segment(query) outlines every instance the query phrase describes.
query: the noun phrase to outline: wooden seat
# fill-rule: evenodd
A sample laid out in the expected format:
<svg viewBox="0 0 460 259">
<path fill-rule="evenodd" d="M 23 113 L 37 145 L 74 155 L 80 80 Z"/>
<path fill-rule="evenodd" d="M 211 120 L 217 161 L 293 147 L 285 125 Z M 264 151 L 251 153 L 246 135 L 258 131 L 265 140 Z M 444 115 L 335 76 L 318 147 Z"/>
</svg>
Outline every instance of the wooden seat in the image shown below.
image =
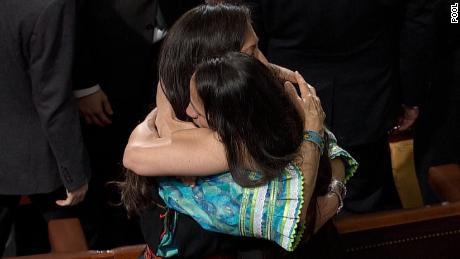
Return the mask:
<svg viewBox="0 0 460 259">
<path fill-rule="evenodd" d="M 447 164 L 438 166 L 430 167 L 428 174 L 428 183 L 433 190 L 438 196 L 440 199 L 451 202 L 460 201 L 460 165 L 456 164 Z"/>
<path fill-rule="evenodd" d="M 413 209 L 408 209 L 349 216 L 336 221 L 336 225 L 338 230 L 341 235 L 347 254 L 348 258 L 457 258 L 458 250 L 457 246 L 460 242 L 460 202 L 458 202 Z"/>
<path fill-rule="evenodd" d="M 355 258 L 455 258 L 458 253 L 457 246 L 460 242 L 460 202 L 456 202 L 414 209 L 407 209 L 350 216 L 337 220 L 336 225 L 344 244 L 348 257 Z M 107 259 L 137 259 L 146 245 L 121 247 L 106 251 L 91 251 L 55 253 L 21 257 L 15 257 L 14 259 Z"/>
<path fill-rule="evenodd" d="M 79 219 L 75 218 L 68 218 L 64 219 L 58 219 L 50 220 L 48 224 L 48 233 L 51 249 L 51 251 L 55 253 L 72 252 L 86 251 L 88 248 L 86 243 L 86 239 L 83 232 Z"/>
<path fill-rule="evenodd" d="M 142 253 L 146 245 L 143 244 L 141 245 L 125 246 L 116 248 L 111 250 L 99 251 L 92 250 L 76 252 L 66 252 L 42 254 L 27 256 L 15 257 L 11 257 L 8 259 L 137 259 Z"/>
<path fill-rule="evenodd" d="M 146 245 L 144 244 L 140 244 L 142 245 L 125 246 L 116 248 L 112 250 L 114 254 L 114 259 L 137 259 L 143 252 Z"/>
<path fill-rule="evenodd" d="M 41 254 L 26 256 L 14 257 L 10 257 L 4 259 L 114 259 L 115 257 L 113 250 L 101 251 L 88 250 L 90 251 L 63 253 L 55 253 Z M 137 259 L 137 257 L 132 257 L 132 259 Z"/>
</svg>

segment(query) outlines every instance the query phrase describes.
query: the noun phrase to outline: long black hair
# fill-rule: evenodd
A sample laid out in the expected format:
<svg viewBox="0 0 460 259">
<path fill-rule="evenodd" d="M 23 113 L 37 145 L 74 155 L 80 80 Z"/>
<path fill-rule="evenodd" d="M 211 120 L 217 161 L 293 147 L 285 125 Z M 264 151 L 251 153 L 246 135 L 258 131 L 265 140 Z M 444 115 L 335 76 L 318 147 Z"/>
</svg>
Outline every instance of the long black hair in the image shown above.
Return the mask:
<svg viewBox="0 0 460 259">
<path fill-rule="evenodd" d="M 182 120 L 188 120 L 185 111 L 190 101 L 189 82 L 199 63 L 212 57 L 224 55 L 229 52 L 239 52 L 242 47 L 251 22 L 249 9 L 243 5 L 216 4 L 214 5 L 201 5 L 185 13 L 174 25 L 169 31 L 163 43 L 159 61 L 159 76 L 163 82 L 163 90 L 167 98 L 172 105 L 177 117 Z M 155 201 L 150 190 L 155 182 L 152 178 L 138 176 L 131 172 L 127 172 L 125 182 L 121 183 L 122 200 L 130 214 L 137 214 L 154 203 L 161 203 L 161 201 Z M 331 175 L 330 162 L 326 152 L 321 157 L 315 190 L 309 204 L 308 214 L 307 216 L 309 225 L 307 229 L 313 231 L 316 213 L 316 196 L 326 194 Z M 235 180 L 242 183 L 245 177 L 241 170 L 236 169 Z M 272 151 L 271 147 L 266 147 L 269 151 L 265 156 L 270 155 L 276 158 L 278 150 Z M 265 179 L 272 177 L 276 172 L 268 170 Z M 254 161 L 261 159 L 254 153 Z M 261 160 L 257 166 L 263 165 Z M 298 138 L 291 135 L 290 139 Z M 276 125 L 276 127 L 283 127 L 283 125 Z M 267 121 L 262 123 L 271 123 Z"/>
<path fill-rule="evenodd" d="M 185 112 L 189 102 L 189 81 L 198 64 L 205 59 L 215 56 L 219 56 L 231 51 L 240 51 L 243 45 L 246 34 L 250 25 L 250 15 L 249 11 L 246 7 L 226 4 L 218 4 L 214 5 L 201 5 L 189 11 L 182 16 L 169 31 L 162 45 L 159 61 L 159 76 L 163 82 L 163 89 L 175 112 L 177 117 L 182 120 L 188 119 Z"/>
<path fill-rule="evenodd" d="M 163 90 L 174 110 L 177 117 L 182 120 L 188 120 L 186 109 L 190 100 L 189 89 L 190 79 L 198 64 L 209 57 L 221 55 L 231 51 L 240 51 L 250 24 L 250 13 L 248 8 L 242 5 L 237 5 L 216 3 L 198 6 L 190 10 L 178 19 L 170 29 L 162 44 L 159 60 L 159 76 L 163 83 Z M 138 214 L 154 203 L 162 203 L 152 196 L 152 185 L 156 184 L 154 178 L 142 177 L 126 169 L 125 181 L 118 184 L 121 191 L 121 200 L 130 215 Z"/>
<path fill-rule="evenodd" d="M 286 166 L 296 158 L 303 139 L 303 121 L 280 81 L 273 75 L 272 71 L 258 60 L 240 52 L 230 52 L 223 56 L 210 59 L 199 64 L 195 73 L 196 90 L 203 104 L 209 127 L 218 133 L 220 139 L 226 148 L 227 160 L 234 180 L 239 184 L 246 187 L 251 187 L 262 184 L 279 175 Z M 250 179 L 247 170 L 251 168 L 260 172 L 260 178 Z"/>
</svg>

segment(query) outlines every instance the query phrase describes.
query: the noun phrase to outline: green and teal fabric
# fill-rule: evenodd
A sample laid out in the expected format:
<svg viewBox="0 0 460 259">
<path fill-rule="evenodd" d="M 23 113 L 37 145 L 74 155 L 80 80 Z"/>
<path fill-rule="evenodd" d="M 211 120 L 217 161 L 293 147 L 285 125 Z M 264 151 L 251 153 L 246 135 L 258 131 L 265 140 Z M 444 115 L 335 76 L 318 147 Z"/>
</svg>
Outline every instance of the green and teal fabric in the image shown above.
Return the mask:
<svg viewBox="0 0 460 259">
<path fill-rule="evenodd" d="M 245 236 L 262 238 L 274 241 L 288 251 L 293 251 L 300 239 L 298 226 L 300 212 L 304 203 L 303 196 L 303 174 L 295 164 L 289 164 L 278 177 L 272 180 L 265 185 L 252 188 L 244 188 L 234 182 L 229 172 L 211 176 L 198 178 L 194 187 L 183 184 L 180 180 L 173 177 L 163 177 L 158 179 L 160 195 L 166 203 L 167 207 L 190 216 L 206 230 L 239 236 Z M 357 163 L 347 152 L 339 147 L 332 133 L 328 132 L 330 138 L 329 155 L 332 159 L 341 157 L 346 165 L 346 179 L 350 178 L 357 169 Z M 157 253 L 162 254 L 170 254 L 170 248 L 159 246 Z M 249 172 L 254 178 L 258 177 L 256 172 Z"/>
<path fill-rule="evenodd" d="M 281 176 L 260 187 L 252 188 L 244 188 L 234 183 L 230 173 L 225 173 L 209 177 L 202 177 L 198 179 L 194 187 L 184 185 L 180 180 L 169 178 L 160 180 L 160 194 L 168 207 L 191 216 L 206 230 L 240 236 L 247 236 L 258 237 L 273 240 L 287 250 L 293 250 L 294 246 L 293 242 L 300 213 L 303 202 L 303 177 L 301 171 L 295 166 L 291 165 L 283 171 Z"/>
</svg>

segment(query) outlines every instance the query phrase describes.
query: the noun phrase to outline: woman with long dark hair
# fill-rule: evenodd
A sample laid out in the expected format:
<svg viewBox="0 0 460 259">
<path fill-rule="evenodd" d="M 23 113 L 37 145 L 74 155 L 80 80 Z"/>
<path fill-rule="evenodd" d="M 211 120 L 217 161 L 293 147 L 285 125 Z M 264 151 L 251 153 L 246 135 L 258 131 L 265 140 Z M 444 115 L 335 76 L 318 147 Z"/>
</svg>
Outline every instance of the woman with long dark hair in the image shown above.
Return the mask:
<svg viewBox="0 0 460 259">
<path fill-rule="evenodd" d="M 173 141 L 175 137 L 184 138 L 189 142 L 183 148 L 175 149 L 172 156 L 165 150 L 152 156 L 151 151 L 160 147 L 151 142 L 155 134 L 147 120 L 136 128 L 126 149 L 124 162 L 126 166 L 141 175 L 207 175 L 231 169 L 235 180 L 242 185 L 263 186 L 279 176 L 279 168 L 287 165 L 286 161 L 291 161 L 297 152 L 291 152 L 282 164 L 273 163 L 266 166 L 269 160 L 263 160 L 277 153 L 258 152 L 263 156 L 256 158 L 257 153 L 245 149 L 252 148 L 261 151 L 265 150 L 260 146 L 245 143 L 244 148 L 233 152 L 238 156 L 229 156 L 232 152 L 226 153 L 225 147 L 211 130 L 197 129 L 186 131 L 176 129 L 193 128 L 193 124 L 180 122 L 176 119 L 187 119 L 185 112 L 190 101 L 188 84 L 197 64 L 204 59 L 231 51 L 243 51 L 267 63 L 257 48 L 257 39 L 249 23 L 248 12 L 243 6 L 217 5 L 215 6 L 201 6 L 192 10 L 182 17 L 170 31 L 164 44 L 160 64 L 160 76 L 163 82 L 163 87 L 159 88 L 157 100 L 158 108 L 156 116 L 158 134 L 162 137 L 159 141 Z M 313 191 L 320 152 L 318 146 L 321 142 L 320 137 L 315 142 L 304 142 L 301 146 L 303 156 L 301 176 L 304 180 L 298 189 L 300 194 L 295 197 L 309 203 Z M 150 206 L 152 193 L 144 178 L 137 178 L 128 173 L 128 180 L 123 193 L 128 208 L 136 211 Z M 320 115 L 322 111 L 318 106 L 302 111 L 305 124 L 321 135 L 323 119 Z M 272 125 L 267 121 L 260 126 L 270 125 L 266 128 L 276 133 L 276 128 L 283 125 Z M 293 249 L 295 234 L 293 232 L 285 249 Z M 247 174 L 248 169 L 264 169 L 262 174 Z M 330 170 L 325 162 L 320 164 L 320 170 L 330 174 Z M 242 163 L 248 152 L 253 159 L 248 164 Z M 299 211 L 303 208 L 306 216 L 306 206 L 301 206 L 302 202 L 295 208 Z M 296 137 L 283 135 L 284 131 L 278 130 L 279 135 L 292 139 Z M 332 158 L 346 154 L 342 151 L 333 154 Z M 283 138 L 274 139 L 272 143 L 281 143 Z M 309 210 L 310 218 L 314 217 L 314 211 Z M 251 141 L 250 135 L 245 135 L 246 140 Z M 227 109 L 240 109 L 230 105 Z M 353 165 L 349 163 L 347 169 L 352 169 Z M 227 145 L 227 150 L 235 150 Z M 327 153 L 322 160 L 327 161 Z M 206 24 L 206 33 L 202 30 Z M 293 121 L 288 125 L 296 125 Z M 296 225 L 291 229 L 296 230 Z M 280 105 L 274 105 L 279 109 Z M 231 133 L 228 137 L 233 138 Z"/>
<path fill-rule="evenodd" d="M 295 105 L 306 111 L 303 105 L 320 106 L 315 98 L 307 98 L 308 86 L 298 75 L 298 82 L 303 94 L 304 99 L 300 99 L 291 85 L 286 84 L 287 90 L 265 65 L 256 59 L 239 52 L 231 52 L 223 56 L 210 59 L 199 64 L 190 81 L 190 100 L 186 113 L 203 133 L 197 133 L 199 129 L 191 129 L 197 134 L 209 134 L 223 144 L 224 152 L 214 150 L 225 154 L 230 174 L 222 174 L 209 178 L 203 177 L 193 189 L 185 187 L 177 180 L 167 179 L 159 179 L 161 196 L 169 207 L 191 216 L 206 229 L 236 235 L 244 235 L 260 237 L 275 241 L 288 251 L 292 251 L 297 245 L 294 237 L 302 234 L 296 225 L 305 226 L 305 212 L 307 207 L 310 191 L 306 189 L 302 192 L 304 177 L 297 166 L 302 164 L 301 142 L 313 140 L 304 137 L 304 130 L 314 126 L 304 122 Z M 176 131 L 173 135 L 169 151 L 163 156 L 174 156 L 175 146 L 189 145 L 189 138 L 196 137 L 186 132 Z M 323 168 L 319 176 L 321 181 L 317 182 L 313 196 L 326 194 L 331 175 L 330 168 Z M 287 196 L 285 201 L 280 203 L 281 197 L 271 198 L 277 190 L 285 190 Z M 311 215 L 308 222 L 307 232 L 312 234 L 315 220 Z M 259 218 L 259 222 L 249 220 L 251 214 L 255 218 Z M 268 207 L 272 208 L 273 212 L 263 211 Z M 303 194 L 307 194 L 304 207 Z M 313 180 L 305 176 L 307 183 Z M 185 197 L 187 201 L 176 197 Z M 289 188 L 293 193 L 287 194 Z M 315 131 L 306 130 L 311 134 Z M 234 180 L 238 185 L 231 184 Z M 178 138 L 173 138 L 178 135 L 183 135 Z M 208 214 L 218 214 L 213 217 Z"/>
</svg>

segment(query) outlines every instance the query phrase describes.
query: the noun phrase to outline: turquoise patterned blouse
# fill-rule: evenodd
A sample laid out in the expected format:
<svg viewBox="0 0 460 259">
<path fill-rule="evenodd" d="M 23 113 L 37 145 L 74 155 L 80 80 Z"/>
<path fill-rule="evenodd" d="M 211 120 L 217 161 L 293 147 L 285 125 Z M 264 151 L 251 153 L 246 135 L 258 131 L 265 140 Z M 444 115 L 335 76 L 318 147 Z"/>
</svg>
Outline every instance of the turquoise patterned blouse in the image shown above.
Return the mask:
<svg viewBox="0 0 460 259">
<path fill-rule="evenodd" d="M 198 178 L 194 187 L 186 185 L 174 177 L 163 177 L 158 179 L 160 195 L 165 202 L 167 207 L 190 216 L 206 230 L 239 236 L 257 237 L 272 240 L 288 251 L 293 251 L 300 239 L 296 237 L 299 232 L 297 228 L 303 203 L 303 175 L 297 165 L 291 164 L 283 170 L 282 174 L 265 185 L 252 188 L 244 188 L 233 181 L 231 174 L 227 172 L 211 176 Z M 335 136 L 328 132 L 330 138 L 329 155 L 331 159 L 340 157 L 344 161 L 346 170 L 346 181 L 352 176 L 357 168 L 358 164 L 347 152 L 338 146 Z M 174 255 L 178 251 L 170 247 L 172 235 L 168 234 L 163 237 L 156 255 L 167 257 Z"/>
</svg>

